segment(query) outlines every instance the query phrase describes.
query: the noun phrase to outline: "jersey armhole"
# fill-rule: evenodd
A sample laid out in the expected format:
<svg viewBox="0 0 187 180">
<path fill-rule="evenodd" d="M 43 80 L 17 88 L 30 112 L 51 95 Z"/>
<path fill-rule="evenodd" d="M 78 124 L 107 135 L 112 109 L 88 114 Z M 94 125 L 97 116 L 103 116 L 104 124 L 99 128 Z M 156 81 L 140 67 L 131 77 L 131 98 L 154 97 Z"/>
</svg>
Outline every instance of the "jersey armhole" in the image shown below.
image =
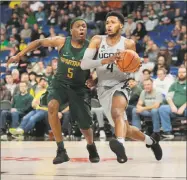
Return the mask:
<svg viewBox="0 0 187 180">
<path fill-rule="evenodd" d="M 63 45 L 58 49 L 58 53 L 60 53 L 60 52 L 65 45 L 66 43 L 67 38 L 65 38 L 65 41 Z"/>
</svg>

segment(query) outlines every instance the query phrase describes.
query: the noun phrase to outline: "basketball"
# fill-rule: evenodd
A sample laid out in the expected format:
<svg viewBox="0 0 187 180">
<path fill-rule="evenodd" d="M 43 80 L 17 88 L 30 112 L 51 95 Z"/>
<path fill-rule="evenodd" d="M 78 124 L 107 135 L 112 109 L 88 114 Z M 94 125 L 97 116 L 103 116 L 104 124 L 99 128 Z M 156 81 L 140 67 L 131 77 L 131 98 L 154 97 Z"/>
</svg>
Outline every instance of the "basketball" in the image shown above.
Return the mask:
<svg viewBox="0 0 187 180">
<path fill-rule="evenodd" d="M 135 51 L 131 50 L 126 50 L 122 53 L 122 57 L 120 58 L 123 58 L 117 61 L 117 65 L 120 70 L 120 71 L 125 72 L 131 72 L 129 73 L 135 72 L 139 69 L 140 65 L 141 61 L 140 63 L 140 58 L 139 56 Z"/>
</svg>

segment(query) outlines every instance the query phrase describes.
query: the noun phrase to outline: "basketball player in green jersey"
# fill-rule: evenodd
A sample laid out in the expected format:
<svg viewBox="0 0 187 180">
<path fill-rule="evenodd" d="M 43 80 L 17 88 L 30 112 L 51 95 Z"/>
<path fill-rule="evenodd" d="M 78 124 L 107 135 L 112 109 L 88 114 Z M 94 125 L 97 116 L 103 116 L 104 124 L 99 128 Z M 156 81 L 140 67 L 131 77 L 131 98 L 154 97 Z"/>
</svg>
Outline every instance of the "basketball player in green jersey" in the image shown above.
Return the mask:
<svg viewBox="0 0 187 180">
<path fill-rule="evenodd" d="M 95 145 L 93 139 L 93 133 L 90 127 L 92 120 L 90 110 L 90 90 L 86 87 L 85 82 L 89 79 L 90 75 L 90 70 L 83 71 L 80 67 L 81 62 L 80 61 L 83 57 L 85 51 L 89 43 L 86 39 L 87 29 L 87 25 L 84 20 L 79 18 L 75 18 L 71 23 L 71 27 L 70 31 L 72 36 L 67 38 L 58 36 L 50 38 L 40 39 L 32 42 L 22 51 L 8 61 L 8 64 L 12 62 L 19 62 L 20 58 L 24 56 L 27 53 L 41 46 L 46 47 L 58 47 L 59 54 L 59 58 L 58 63 L 57 72 L 52 81 L 51 85 L 48 89 L 47 102 L 48 100 L 48 117 L 51 128 L 55 137 L 56 142 L 58 147 L 56 156 L 53 161 L 53 164 L 59 164 L 70 160 L 64 147 L 60 121 L 58 117 L 59 106 L 68 102 L 69 103 L 70 111 L 72 118 L 76 120 L 82 133 L 83 133 L 87 142 L 87 149 L 89 153 L 89 160 L 94 163 L 99 162 L 100 159 Z"/>
</svg>

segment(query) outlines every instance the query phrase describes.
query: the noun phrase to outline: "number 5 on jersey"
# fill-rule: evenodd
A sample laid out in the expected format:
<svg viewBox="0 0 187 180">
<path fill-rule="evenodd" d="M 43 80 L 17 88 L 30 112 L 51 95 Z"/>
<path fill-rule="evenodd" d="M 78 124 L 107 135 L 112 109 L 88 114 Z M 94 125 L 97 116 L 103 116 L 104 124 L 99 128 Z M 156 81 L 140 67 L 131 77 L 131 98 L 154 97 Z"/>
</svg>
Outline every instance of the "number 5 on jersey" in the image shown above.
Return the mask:
<svg viewBox="0 0 187 180">
<path fill-rule="evenodd" d="M 69 78 L 73 78 L 73 68 L 68 68 L 68 72 L 67 77 Z"/>
</svg>

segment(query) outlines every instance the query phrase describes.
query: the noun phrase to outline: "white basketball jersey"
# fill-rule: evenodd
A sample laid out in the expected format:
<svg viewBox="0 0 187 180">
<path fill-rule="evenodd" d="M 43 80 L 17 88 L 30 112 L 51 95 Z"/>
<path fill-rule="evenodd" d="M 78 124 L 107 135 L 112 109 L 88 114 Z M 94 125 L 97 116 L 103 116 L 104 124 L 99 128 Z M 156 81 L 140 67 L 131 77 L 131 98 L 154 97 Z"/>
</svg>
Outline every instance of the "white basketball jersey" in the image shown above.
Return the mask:
<svg viewBox="0 0 187 180">
<path fill-rule="evenodd" d="M 124 73 L 119 70 L 115 64 L 107 64 L 96 68 L 96 70 L 98 78 L 98 87 L 107 86 L 111 87 L 116 85 L 124 81 L 129 78 L 130 74 L 128 73 Z M 106 41 L 107 36 L 105 35 L 102 36 L 102 41 L 100 45 L 100 47 L 98 51 L 97 60 L 102 59 L 104 59 L 114 55 L 118 50 L 125 50 L 125 40 L 126 38 L 121 36 L 121 38 L 119 42 L 115 45 L 113 46 L 109 46 Z"/>
</svg>

